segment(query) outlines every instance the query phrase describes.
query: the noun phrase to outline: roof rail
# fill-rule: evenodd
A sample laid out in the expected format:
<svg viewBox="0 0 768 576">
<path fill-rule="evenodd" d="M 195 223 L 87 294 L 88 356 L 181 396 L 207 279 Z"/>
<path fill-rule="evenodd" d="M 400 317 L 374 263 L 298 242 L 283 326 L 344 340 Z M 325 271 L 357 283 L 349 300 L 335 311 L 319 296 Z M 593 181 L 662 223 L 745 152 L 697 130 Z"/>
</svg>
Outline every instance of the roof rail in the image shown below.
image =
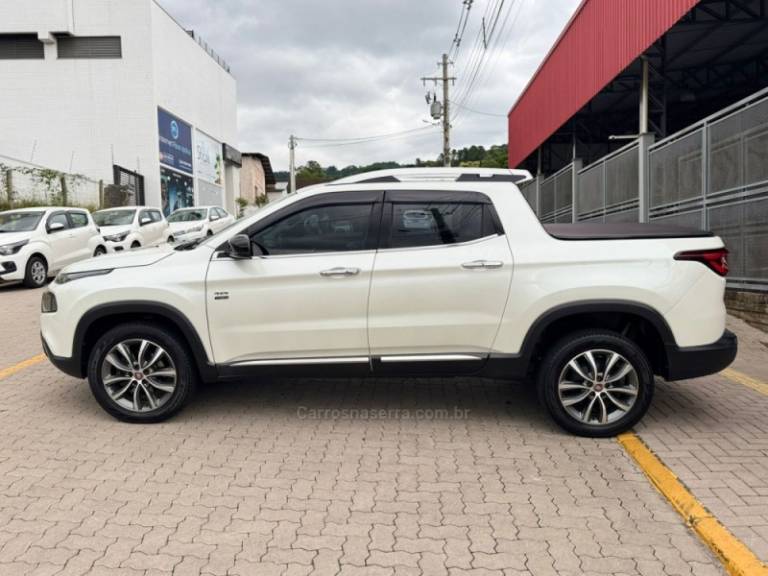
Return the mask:
<svg viewBox="0 0 768 576">
<path fill-rule="evenodd" d="M 396 168 L 362 173 L 332 181 L 327 185 L 373 183 L 392 182 L 413 182 L 440 181 L 463 182 L 501 183 L 512 183 L 519 184 L 533 179 L 529 171 L 522 170 L 462 167 L 441 167 L 435 168 L 419 167 L 417 168 Z"/>
</svg>

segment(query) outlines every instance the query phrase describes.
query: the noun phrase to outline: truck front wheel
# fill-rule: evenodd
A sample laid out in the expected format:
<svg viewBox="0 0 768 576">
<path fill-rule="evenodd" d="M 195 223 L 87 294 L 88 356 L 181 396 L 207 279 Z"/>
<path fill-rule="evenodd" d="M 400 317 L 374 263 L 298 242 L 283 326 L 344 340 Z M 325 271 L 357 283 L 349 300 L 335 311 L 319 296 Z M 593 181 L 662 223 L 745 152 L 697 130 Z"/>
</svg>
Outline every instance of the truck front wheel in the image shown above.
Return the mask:
<svg viewBox="0 0 768 576">
<path fill-rule="evenodd" d="M 598 437 L 609 437 L 628 430 L 642 418 L 650 406 L 654 389 L 653 372 L 643 351 L 631 340 L 615 332 L 604 330 L 586 330 L 569 334 L 555 343 L 550 349 L 543 360 L 538 372 L 537 386 L 540 399 L 558 425 L 570 432 L 581 436 Z"/>
</svg>

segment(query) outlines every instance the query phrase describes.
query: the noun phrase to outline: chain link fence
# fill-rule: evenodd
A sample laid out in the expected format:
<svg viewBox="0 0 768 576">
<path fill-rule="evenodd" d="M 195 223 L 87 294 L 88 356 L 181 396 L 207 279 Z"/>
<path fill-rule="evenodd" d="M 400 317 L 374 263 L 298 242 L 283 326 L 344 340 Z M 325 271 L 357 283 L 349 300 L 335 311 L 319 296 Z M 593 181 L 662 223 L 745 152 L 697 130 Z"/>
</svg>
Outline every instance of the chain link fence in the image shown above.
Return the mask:
<svg viewBox="0 0 768 576">
<path fill-rule="evenodd" d="M 0 209 L 4 209 L 34 205 L 77 206 L 98 208 L 102 194 L 103 184 L 80 175 L 64 173 L 39 165 L 0 155 Z"/>
</svg>

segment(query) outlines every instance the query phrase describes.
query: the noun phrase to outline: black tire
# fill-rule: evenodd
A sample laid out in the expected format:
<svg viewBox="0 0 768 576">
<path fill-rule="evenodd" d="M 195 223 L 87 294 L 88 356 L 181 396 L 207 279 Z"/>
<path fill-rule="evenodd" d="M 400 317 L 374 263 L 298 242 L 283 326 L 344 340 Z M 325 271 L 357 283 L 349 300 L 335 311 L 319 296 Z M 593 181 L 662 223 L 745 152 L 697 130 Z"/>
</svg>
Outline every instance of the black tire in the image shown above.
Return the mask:
<svg viewBox="0 0 768 576">
<path fill-rule="evenodd" d="M 570 334 L 555 343 L 546 354 L 538 370 L 537 385 L 539 399 L 559 426 L 567 431 L 580 436 L 595 437 L 610 437 L 629 430 L 645 415 L 651 403 L 654 391 L 654 381 L 653 372 L 644 352 L 631 340 L 615 332 L 604 330 L 585 330 Z M 635 376 L 629 375 L 615 384 L 599 384 L 599 378 L 604 375 L 598 371 L 597 384 L 589 384 L 586 379 L 580 383 L 583 388 L 572 392 L 573 396 L 567 396 L 564 401 L 589 393 L 582 402 L 571 408 L 566 408 L 561 401 L 559 386 L 561 375 L 579 386 L 579 376 L 573 372 L 566 372 L 566 367 L 572 359 L 588 351 L 596 351 L 592 356 L 598 363 L 617 353 L 623 358 L 616 363 L 624 361 L 632 366 Z M 624 393 L 616 394 L 613 385 L 636 393 L 634 402 L 627 411 L 620 410 L 610 401 L 611 391 L 614 398 L 631 398 Z M 595 416 L 600 417 L 614 409 L 606 423 L 592 422 L 591 413 L 587 414 L 588 404 L 595 395 L 600 395 Z M 577 411 L 583 406 L 580 416 L 588 422 L 581 420 L 568 410 Z M 629 405 L 628 399 L 624 404 Z"/>
<path fill-rule="evenodd" d="M 140 242 L 136 241 L 135 241 L 131 244 L 130 248 L 131 250 L 139 248 L 141 248 L 141 246 Z"/>
<path fill-rule="evenodd" d="M 208 237 L 210 237 L 214 235 L 215 234 L 211 231 L 213 230 L 208 230 L 207 234 L 205 235 Z"/>
<path fill-rule="evenodd" d="M 90 353 L 88 364 L 88 379 L 93 395 L 104 410 L 119 420 L 132 423 L 153 423 L 165 421 L 181 410 L 192 397 L 197 386 L 198 376 L 192 355 L 178 334 L 163 327 L 149 324 L 130 323 L 117 326 L 106 333 L 100 338 Z M 102 366 L 109 351 L 119 343 L 134 339 L 147 340 L 162 347 L 170 357 L 176 370 L 175 388 L 164 403 L 155 409 L 138 412 L 126 408 L 115 401 L 107 392 L 102 376 Z"/>
<path fill-rule="evenodd" d="M 107 250 L 105 247 L 101 246 L 97 246 L 97 247 L 94 252 L 93 257 L 97 257 L 102 256 L 107 254 Z"/>
<path fill-rule="evenodd" d="M 44 258 L 37 255 L 33 255 L 28 259 L 25 269 L 25 275 L 22 282 L 25 287 L 30 288 L 40 288 L 45 285 L 48 277 L 48 265 Z M 41 267 L 42 266 L 43 274 L 40 273 Z"/>
<path fill-rule="evenodd" d="M 169 236 L 167 239 L 167 243 L 169 244 L 173 244 L 175 240 L 173 236 Z"/>
</svg>

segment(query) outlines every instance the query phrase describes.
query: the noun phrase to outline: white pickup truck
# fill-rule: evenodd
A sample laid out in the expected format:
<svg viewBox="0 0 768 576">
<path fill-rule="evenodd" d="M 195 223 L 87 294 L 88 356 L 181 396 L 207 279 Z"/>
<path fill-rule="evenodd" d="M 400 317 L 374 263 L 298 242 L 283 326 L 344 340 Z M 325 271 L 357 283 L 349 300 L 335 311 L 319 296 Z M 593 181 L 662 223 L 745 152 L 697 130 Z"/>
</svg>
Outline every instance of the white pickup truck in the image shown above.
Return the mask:
<svg viewBox="0 0 768 576">
<path fill-rule="evenodd" d="M 178 411 L 190 397 L 197 382 L 268 375 L 358 376 L 397 375 L 473 375 L 535 382 L 543 404 L 561 427 L 580 435 L 609 436 L 633 426 L 649 408 L 656 374 L 670 381 L 715 373 L 733 362 L 737 348 L 736 338 L 725 329 L 724 295 L 727 253 L 720 239 L 707 232 L 665 226 L 582 224 L 541 226 L 515 184 L 531 176 L 518 170 L 458 169 L 404 169 L 363 174 L 302 190 L 213 236 L 177 246 L 89 260 L 66 268 L 43 296 L 41 325 L 44 349 L 55 366 L 78 378 L 88 377 L 93 394 L 104 409 L 119 419 L 141 422 L 162 421 Z"/>
</svg>

